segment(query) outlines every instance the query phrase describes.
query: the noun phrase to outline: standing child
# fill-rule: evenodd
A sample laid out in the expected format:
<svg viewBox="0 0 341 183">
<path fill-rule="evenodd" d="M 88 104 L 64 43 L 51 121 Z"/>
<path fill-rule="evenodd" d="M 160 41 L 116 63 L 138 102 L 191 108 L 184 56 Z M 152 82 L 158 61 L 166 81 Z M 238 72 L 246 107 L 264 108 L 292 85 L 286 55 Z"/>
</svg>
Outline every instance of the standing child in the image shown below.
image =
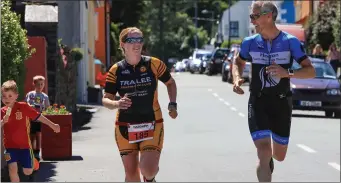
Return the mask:
<svg viewBox="0 0 341 183">
<path fill-rule="evenodd" d="M 35 90 L 31 91 L 27 93 L 25 101 L 32 107 L 36 109 L 40 113 L 48 107 L 50 106 L 48 95 L 41 91 L 43 91 L 45 84 L 45 78 L 42 76 L 36 75 L 38 76 L 33 77 L 33 83 Z M 31 121 L 30 137 L 33 148 L 34 155 L 36 159 L 40 160 L 41 139 L 41 123 L 38 121 Z"/>
<path fill-rule="evenodd" d="M 23 172 L 26 176 L 32 174 L 33 170 L 34 159 L 31 144 L 30 138 L 29 137 L 30 119 L 38 120 L 47 125 L 57 133 L 61 132 L 60 131 L 60 126 L 52 122 L 38 112 L 32 108 L 25 102 L 17 102 L 18 95 L 18 91 L 17 86 L 15 81 L 9 80 L 4 83 L 1 88 L 1 94 L 2 102 L 6 105 L 1 108 L 1 127 L 3 127 L 3 135 L 5 152 L 4 153 L 4 157 L 8 165 L 9 173 L 10 178 L 11 182 L 18 182 L 20 181 L 18 173 L 18 162 L 23 168 Z"/>
</svg>

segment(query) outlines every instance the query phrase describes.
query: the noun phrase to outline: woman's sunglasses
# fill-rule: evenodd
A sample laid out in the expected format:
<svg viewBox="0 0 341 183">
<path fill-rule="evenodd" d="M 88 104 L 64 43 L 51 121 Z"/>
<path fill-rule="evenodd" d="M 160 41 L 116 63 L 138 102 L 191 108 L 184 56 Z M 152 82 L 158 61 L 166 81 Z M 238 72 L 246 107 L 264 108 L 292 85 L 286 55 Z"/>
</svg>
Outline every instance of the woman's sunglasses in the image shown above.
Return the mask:
<svg viewBox="0 0 341 183">
<path fill-rule="evenodd" d="M 124 41 L 124 43 L 132 43 L 130 44 L 137 43 L 143 43 L 144 39 L 143 41 L 143 37 L 128 37 L 130 38 L 126 38 Z"/>
<path fill-rule="evenodd" d="M 260 16 L 268 14 L 270 12 L 262 12 L 264 13 L 252 14 L 249 15 L 251 20 L 258 20 L 256 19 L 260 18 Z"/>
</svg>

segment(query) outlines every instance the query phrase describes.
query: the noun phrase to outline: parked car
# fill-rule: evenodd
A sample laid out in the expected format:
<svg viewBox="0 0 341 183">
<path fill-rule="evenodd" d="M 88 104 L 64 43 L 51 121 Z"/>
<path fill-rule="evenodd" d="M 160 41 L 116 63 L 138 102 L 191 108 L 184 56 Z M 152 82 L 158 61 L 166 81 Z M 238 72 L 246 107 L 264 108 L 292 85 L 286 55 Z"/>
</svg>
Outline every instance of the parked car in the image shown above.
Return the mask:
<svg viewBox="0 0 341 183">
<path fill-rule="evenodd" d="M 182 59 L 182 63 L 184 64 L 185 70 L 186 71 L 189 69 L 190 59 Z"/>
<path fill-rule="evenodd" d="M 231 48 L 231 51 L 228 57 L 227 56 L 227 60 L 224 61 L 222 69 L 222 81 L 224 82 L 228 81 L 226 82 L 232 83 L 233 81 L 232 68 L 233 70 L 233 62 L 234 60 L 237 56 L 240 49 L 240 47 L 236 46 Z M 247 62 L 243 67 L 243 71 L 242 78 L 247 82 L 249 78 L 249 74 L 251 65 L 251 63 Z"/>
<path fill-rule="evenodd" d="M 205 72 L 207 65 L 207 64 L 210 60 L 211 56 L 212 58 L 212 53 L 204 55 L 201 59 L 200 70 L 199 68 L 199 73 L 202 74 Z"/>
<path fill-rule="evenodd" d="M 200 71 L 202 64 L 202 57 L 206 55 L 211 54 L 212 52 L 208 50 L 198 49 L 196 49 L 193 53 L 192 61 L 190 63 L 190 70 L 189 68 L 190 73 L 201 72 L 201 69 Z"/>
<path fill-rule="evenodd" d="M 291 78 L 291 87 L 293 95 L 293 109 L 300 110 L 312 110 L 325 111 L 325 117 L 333 117 L 340 118 L 341 114 L 341 94 L 340 90 L 341 86 L 335 73 L 330 64 L 323 59 L 310 57 L 310 61 L 311 60 L 316 72 L 316 77 L 312 79 L 301 79 Z M 301 66 L 296 62 L 293 63 L 293 69 L 297 69 Z"/>
<path fill-rule="evenodd" d="M 221 73 L 223 62 L 223 58 L 225 54 L 228 55 L 229 55 L 230 51 L 230 49 L 226 48 L 218 48 L 213 51 L 213 52 L 209 62 L 207 62 L 206 71 L 207 75 L 209 75 L 209 76 L 214 74 Z"/>
<path fill-rule="evenodd" d="M 184 72 L 185 70 L 186 65 L 181 61 L 180 61 L 176 63 L 175 66 L 175 72 Z"/>
</svg>

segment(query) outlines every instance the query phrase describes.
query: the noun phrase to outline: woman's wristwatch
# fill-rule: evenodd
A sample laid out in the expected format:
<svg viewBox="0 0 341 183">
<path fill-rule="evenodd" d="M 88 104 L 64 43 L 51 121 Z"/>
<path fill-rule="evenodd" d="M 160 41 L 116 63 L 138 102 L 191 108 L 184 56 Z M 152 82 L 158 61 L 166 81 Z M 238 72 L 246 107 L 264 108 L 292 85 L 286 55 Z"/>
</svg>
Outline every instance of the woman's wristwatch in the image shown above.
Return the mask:
<svg viewBox="0 0 341 183">
<path fill-rule="evenodd" d="M 175 102 L 169 102 L 168 106 L 168 110 L 174 109 L 177 110 L 177 103 Z"/>
</svg>

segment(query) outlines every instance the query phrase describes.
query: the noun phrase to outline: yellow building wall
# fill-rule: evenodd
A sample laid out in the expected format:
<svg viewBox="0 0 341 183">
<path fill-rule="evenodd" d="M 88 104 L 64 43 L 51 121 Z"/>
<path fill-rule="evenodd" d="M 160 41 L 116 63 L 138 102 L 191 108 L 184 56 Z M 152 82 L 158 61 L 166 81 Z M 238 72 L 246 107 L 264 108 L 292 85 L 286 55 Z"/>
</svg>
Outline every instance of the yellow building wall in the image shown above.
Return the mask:
<svg viewBox="0 0 341 183">
<path fill-rule="evenodd" d="M 88 62 L 88 68 L 89 70 L 87 76 L 88 76 L 89 86 L 93 87 L 95 84 L 95 67 L 94 60 L 95 50 L 96 32 L 97 30 L 96 29 L 98 28 L 96 24 L 96 13 L 95 9 L 96 5 L 96 1 L 88 1 L 88 46 L 89 48 L 88 53 L 89 57 Z"/>
</svg>

